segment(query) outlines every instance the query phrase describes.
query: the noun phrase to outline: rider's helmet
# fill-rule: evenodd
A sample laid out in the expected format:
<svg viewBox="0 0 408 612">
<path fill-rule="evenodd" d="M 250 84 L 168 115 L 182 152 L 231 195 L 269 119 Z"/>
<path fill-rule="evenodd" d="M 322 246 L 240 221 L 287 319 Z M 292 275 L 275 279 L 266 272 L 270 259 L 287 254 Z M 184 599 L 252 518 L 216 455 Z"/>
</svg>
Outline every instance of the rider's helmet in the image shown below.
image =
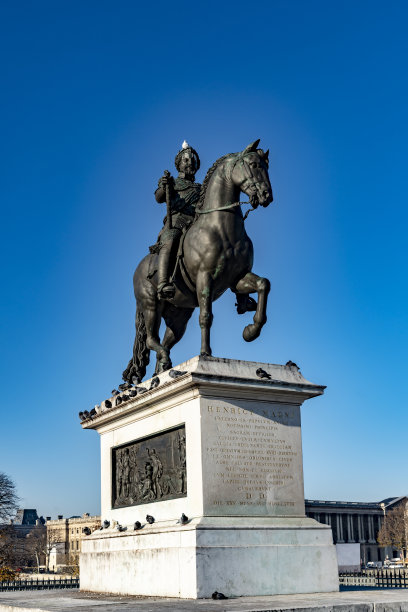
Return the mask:
<svg viewBox="0 0 408 612">
<path fill-rule="evenodd" d="M 187 150 L 191 151 L 194 157 L 196 166 L 195 173 L 199 170 L 200 166 L 200 159 L 196 150 L 192 147 L 184 140 L 181 150 L 178 153 L 175 158 L 175 165 L 177 170 L 179 171 L 179 167 L 182 157 L 183 153 Z"/>
</svg>

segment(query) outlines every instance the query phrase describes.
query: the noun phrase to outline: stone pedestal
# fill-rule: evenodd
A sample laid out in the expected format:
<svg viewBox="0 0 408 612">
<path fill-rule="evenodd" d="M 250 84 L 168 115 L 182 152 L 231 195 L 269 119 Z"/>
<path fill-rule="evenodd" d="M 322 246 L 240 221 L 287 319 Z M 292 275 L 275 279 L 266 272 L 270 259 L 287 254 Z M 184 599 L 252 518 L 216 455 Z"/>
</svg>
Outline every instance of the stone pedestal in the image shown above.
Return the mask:
<svg viewBox="0 0 408 612">
<path fill-rule="evenodd" d="M 336 554 L 330 527 L 305 517 L 301 440 L 300 407 L 304 400 L 322 394 L 324 389 L 304 379 L 297 367 L 213 358 L 196 357 L 176 367 L 178 371 L 161 374 L 158 380 L 148 381 L 139 386 L 148 390 L 115 406 L 115 398 L 111 398 L 112 407 L 101 406 L 96 416 L 83 422 L 82 427 L 96 430 L 101 434 L 102 518 L 111 525 L 86 537 L 82 542 L 81 567 L 81 589 L 101 592 L 191 598 L 209 597 L 216 589 L 228 596 L 259 595 L 338 591 Z M 147 514 L 155 519 L 151 525 L 146 519 Z M 141 528 L 133 529 L 136 521 L 141 522 Z M 181 519 L 182 514 L 188 517 L 187 523 Z"/>
</svg>

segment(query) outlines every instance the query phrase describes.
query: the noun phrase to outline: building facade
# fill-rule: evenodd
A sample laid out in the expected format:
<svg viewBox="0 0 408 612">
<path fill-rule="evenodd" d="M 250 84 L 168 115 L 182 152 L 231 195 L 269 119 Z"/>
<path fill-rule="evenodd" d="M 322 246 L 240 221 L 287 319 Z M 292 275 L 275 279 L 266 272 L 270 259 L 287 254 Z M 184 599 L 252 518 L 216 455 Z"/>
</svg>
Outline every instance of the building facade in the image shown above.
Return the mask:
<svg viewBox="0 0 408 612">
<path fill-rule="evenodd" d="M 63 566 L 71 565 L 76 563 L 81 549 L 81 541 L 84 536 L 84 529 L 88 528 L 92 531 L 100 528 L 101 524 L 100 516 L 91 516 L 86 512 L 82 517 L 77 516 L 66 518 L 60 515 L 56 520 L 47 520 L 46 524 L 47 530 L 47 538 L 50 545 L 50 557 L 49 564 L 50 570 L 54 571 Z"/>
<path fill-rule="evenodd" d="M 385 499 L 379 502 L 366 503 L 362 502 L 353 502 L 310 500 L 305 500 L 306 515 L 322 523 L 330 525 L 332 529 L 334 544 L 360 544 L 361 565 L 365 565 L 369 562 L 381 561 L 383 564 L 386 558 L 391 559 L 399 554 L 390 547 L 380 547 L 377 541 L 378 533 L 388 512 L 401 503 L 408 504 L 408 497 L 395 497 Z"/>
</svg>

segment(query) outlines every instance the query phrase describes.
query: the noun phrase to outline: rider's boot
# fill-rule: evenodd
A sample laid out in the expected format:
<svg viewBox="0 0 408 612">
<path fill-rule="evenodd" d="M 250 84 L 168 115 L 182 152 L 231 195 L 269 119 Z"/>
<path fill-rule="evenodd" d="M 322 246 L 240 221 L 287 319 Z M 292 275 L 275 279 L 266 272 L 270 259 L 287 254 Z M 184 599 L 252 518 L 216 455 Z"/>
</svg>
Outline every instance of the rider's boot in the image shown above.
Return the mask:
<svg viewBox="0 0 408 612">
<path fill-rule="evenodd" d="M 168 241 L 162 245 L 159 255 L 158 264 L 158 281 L 157 294 L 160 299 L 170 299 L 174 297 L 175 291 L 175 286 L 171 283 L 169 283 L 169 269 L 171 260 L 172 248 L 172 241 Z"/>
</svg>

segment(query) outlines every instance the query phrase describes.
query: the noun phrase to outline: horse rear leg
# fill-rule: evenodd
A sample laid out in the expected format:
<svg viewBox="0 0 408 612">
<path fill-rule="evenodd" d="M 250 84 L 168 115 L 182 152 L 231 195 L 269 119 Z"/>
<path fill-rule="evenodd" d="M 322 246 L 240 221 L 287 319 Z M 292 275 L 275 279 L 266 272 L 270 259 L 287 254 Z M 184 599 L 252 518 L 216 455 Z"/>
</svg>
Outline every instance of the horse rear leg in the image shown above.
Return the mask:
<svg viewBox="0 0 408 612">
<path fill-rule="evenodd" d="M 167 327 L 163 338 L 162 345 L 166 350 L 170 351 L 173 346 L 181 340 L 185 332 L 187 324 L 194 310 L 193 308 L 176 308 L 168 303 L 163 313 L 163 317 Z"/>
<path fill-rule="evenodd" d="M 156 352 L 157 358 L 155 375 L 170 368 L 171 366 L 171 362 L 169 356 L 169 351 L 160 343 L 159 332 L 161 318 L 161 314 L 154 308 L 147 308 L 143 311 L 146 328 L 146 344 L 147 348 Z"/>
<path fill-rule="evenodd" d="M 248 342 L 255 340 L 260 334 L 262 328 L 266 322 L 267 318 L 266 314 L 267 300 L 270 289 L 270 283 L 268 279 L 260 277 L 252 272 L 249 272 L 239 281 L 233 291 L 240 294 L 248 294 L 256 292 L 258 293 L 258 302 L 252 324 L 247 325 L 244 329 L 243 334 L 244 339 Z"/>
</svg>

